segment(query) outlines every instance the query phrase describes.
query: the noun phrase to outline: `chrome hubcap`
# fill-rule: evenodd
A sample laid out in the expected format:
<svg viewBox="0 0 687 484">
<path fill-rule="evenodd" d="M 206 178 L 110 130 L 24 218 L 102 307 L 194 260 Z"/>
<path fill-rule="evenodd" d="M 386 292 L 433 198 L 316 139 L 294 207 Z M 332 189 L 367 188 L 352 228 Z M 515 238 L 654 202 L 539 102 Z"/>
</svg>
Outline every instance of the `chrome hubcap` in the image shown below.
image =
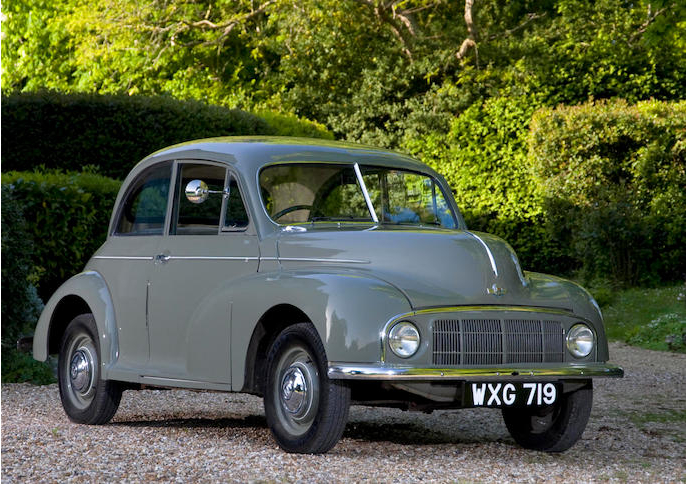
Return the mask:
<svg viewBox="0 0 687 484">
<path fill-rule="evenodd" d="M 85 350 L 79 348 L 74 355 L 71 361 L 70 368 L 70 378 L 72 386 L 77 392 L 83 392 L 90 384 L 92 374 L 92 370 L 90 362 Z"/>
<path fill-rule="evenodd" d="M 98 365 L 97 353 L 94 342 L 89 335 L 84 332 L 75 336 L 69 345 L 66 355 L 67 364 L 59 377 L 66 383 L 66 395 L 74 406 L 82 410 L 88 408 L 94 397 L 96 392 L 97 375 Z"/>
<path fill-rule="evenodd" d="M 316 364 L 308 352 L 303 347 L 293 347 L 285 352 L 279 360 L 277 371 L 277 377 L 274 381 L 277 409 L 281 424 L 293 435 L 300 435 L 308 431 L 314 420 L 319 406 L 319 378 Z"/>
<path fill-rule="evenodd" d="M 307 402 L 308 386 L 302 370 L 296 366 L 288 369 L 283 376 L 281 386 L 282 390 L 281 394 L 282 404 L 288 412 L 296 416 L 300 414 Z"/>
</svg>

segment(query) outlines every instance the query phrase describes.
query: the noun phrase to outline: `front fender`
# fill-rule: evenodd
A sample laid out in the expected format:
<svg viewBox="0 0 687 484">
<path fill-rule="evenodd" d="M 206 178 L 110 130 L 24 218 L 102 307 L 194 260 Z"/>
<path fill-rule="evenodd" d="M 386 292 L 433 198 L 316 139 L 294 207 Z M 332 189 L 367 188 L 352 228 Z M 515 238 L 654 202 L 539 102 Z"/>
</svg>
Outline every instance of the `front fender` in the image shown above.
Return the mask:
<svg viewBox="0 0 687 484">
<path fill-rule="evenodd" d="M 532 292 L 540 291 L 552 299 L 556 293 L 560 294 L 565 294 L 569 302 L 569 309 L 576 315 L 585 319 L 593 325 L 597 338 L 597 360 L 604 362 L 609 360 L 609 355 L 608 346 L 602 314 L 598 304 L 587 290 L 572 281 L 551 275 L 532 272 L 527 272 L 527 277 Z"/>
<path fill-rule="evenodd" d="M 94 271 L 87 271 L 74 276 L 61 285 L 47 302 L 37 324 L 33 341 L 33 355 L 35 360 L 44 361 L 48 358 L 48 349 L 51 326 L 55 321 L 55 312 L 60 302 L 69 296 L 76 296 L 82 299 L 88 306 L 95 319 L 99 337 L 100 355 L 104 371 L 116 361 L 118 347 L 115 316 L 111 296 L 105 281 L 99 273 Z M 106 370 L 102 373 L 106 377 Z"/>
<path fill-rule="evenodd" d="M 400 290 L 386 282 L 360 273 L 322 270 L 314 271 L 296 270 L 271 273 L 262 273 L 247 279 L 243 279 L 233 292 L 232 329 L 232 388 L 243 387 L 246 353 L 256 324 L 269 309 L 280 304 L 288 304 L 296 307 L 306 314 L 317 330 L 324 345 L 329 361 L 362 362 L 379 362 L 381 357 L 381 333 L 386 323 L 394 316 L 411 310 L 410 303 Z"/>
</svg>

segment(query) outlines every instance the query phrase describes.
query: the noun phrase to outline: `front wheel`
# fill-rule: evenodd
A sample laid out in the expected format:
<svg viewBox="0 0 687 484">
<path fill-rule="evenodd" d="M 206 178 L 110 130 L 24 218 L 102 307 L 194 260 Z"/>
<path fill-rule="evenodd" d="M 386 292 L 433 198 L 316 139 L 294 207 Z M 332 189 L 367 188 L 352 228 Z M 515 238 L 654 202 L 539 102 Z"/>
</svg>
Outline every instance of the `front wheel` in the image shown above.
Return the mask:
<svg viewBox="0 0 687 484">
<path fill-rule="evenodd" d="M 288 452 L 301 453 L 324 453 L 333 447 L 342 436 L 347 420 L 350 403 L 350 389 L 340 381 L 329 379 L 327 375 L 326 357 L 322 343 L 314 327 L 306 322 L 288 327 L 281 332 L 270 349 L 267 360 L 267 384 L 264 398 L 265 412 L 268 425 L 279 446 Z"/>
<path fill-rule="evenodd" d="M 558 402 L 551 406 L 536 408 L 503 408 L 502 413 L 508 431 L 517 443 L 525 448 L 549 452 L 562 452 L 573 446 L 580 438 L 587 424 L 591 412 L 593 391 L 591 380 L 585 387 L 563 394 Z"/>
<path fill-rule="evenodd" d="M 119 405 L 122 393 L 121 385 L 117 382 L 101 379 L 100 367 L 101 363 L 97 328 L 92 314 L 83 314 L 74 318 L 68 325 L 62 338 L 58 363 L 58 379 L 61 400 L 65 411 L 69 419 L 77 423 L 92 424 L 100 424 L 107 423 L 114 415 Z"/>
</svg>

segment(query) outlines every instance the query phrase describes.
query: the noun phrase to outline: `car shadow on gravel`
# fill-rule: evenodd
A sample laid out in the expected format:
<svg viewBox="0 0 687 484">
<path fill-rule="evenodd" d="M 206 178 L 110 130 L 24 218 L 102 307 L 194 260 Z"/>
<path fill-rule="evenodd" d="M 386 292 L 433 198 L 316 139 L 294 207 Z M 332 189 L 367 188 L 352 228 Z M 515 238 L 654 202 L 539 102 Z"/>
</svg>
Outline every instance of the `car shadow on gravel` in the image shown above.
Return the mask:
<svg viewBox="0 0 687 484">
<path fill-rule="evenodd" d="M 346 438 L 371 442 L 386 442 L 403 445 L 422 445 L 455 444 L 482 443 L 486 441 L 484 438 L 466 438 L 442 432 L 426 426 L 409 423 L 388 423 L 356 422 L 347 424 L 343 437 Z"/>
<path fill-rule="evenodd" d="M 113 421 L 110 425 L 137 428 L 145 427 L 148 428 L 159 428 L 163 427 L 168 428 L 196 428 L 200 429 L 205 428 L 266 428 L 267 424 L 264 416 L 252 415 L 242 418 L 172 418 L 157 420 Z"/>
</svg>

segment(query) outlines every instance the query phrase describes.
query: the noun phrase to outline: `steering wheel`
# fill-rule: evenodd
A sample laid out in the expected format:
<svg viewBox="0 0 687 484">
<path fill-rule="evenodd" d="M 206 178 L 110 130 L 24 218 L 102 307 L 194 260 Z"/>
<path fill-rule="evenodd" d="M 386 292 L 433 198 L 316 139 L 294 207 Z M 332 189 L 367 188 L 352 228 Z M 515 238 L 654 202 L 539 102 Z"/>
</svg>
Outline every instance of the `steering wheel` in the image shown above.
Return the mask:
<svg viewBox="0 0 687 484">
<path fill-rule="evenodd" d="M 308 209 L 312 210 L 312 205 L 308 205 L 302 204 L 300 205 L 294 205 L 286 208 L 278 212 L 272 216 L 273 220 L 277 220 L 282 217 L 294 211 Z"/>
</svg>

